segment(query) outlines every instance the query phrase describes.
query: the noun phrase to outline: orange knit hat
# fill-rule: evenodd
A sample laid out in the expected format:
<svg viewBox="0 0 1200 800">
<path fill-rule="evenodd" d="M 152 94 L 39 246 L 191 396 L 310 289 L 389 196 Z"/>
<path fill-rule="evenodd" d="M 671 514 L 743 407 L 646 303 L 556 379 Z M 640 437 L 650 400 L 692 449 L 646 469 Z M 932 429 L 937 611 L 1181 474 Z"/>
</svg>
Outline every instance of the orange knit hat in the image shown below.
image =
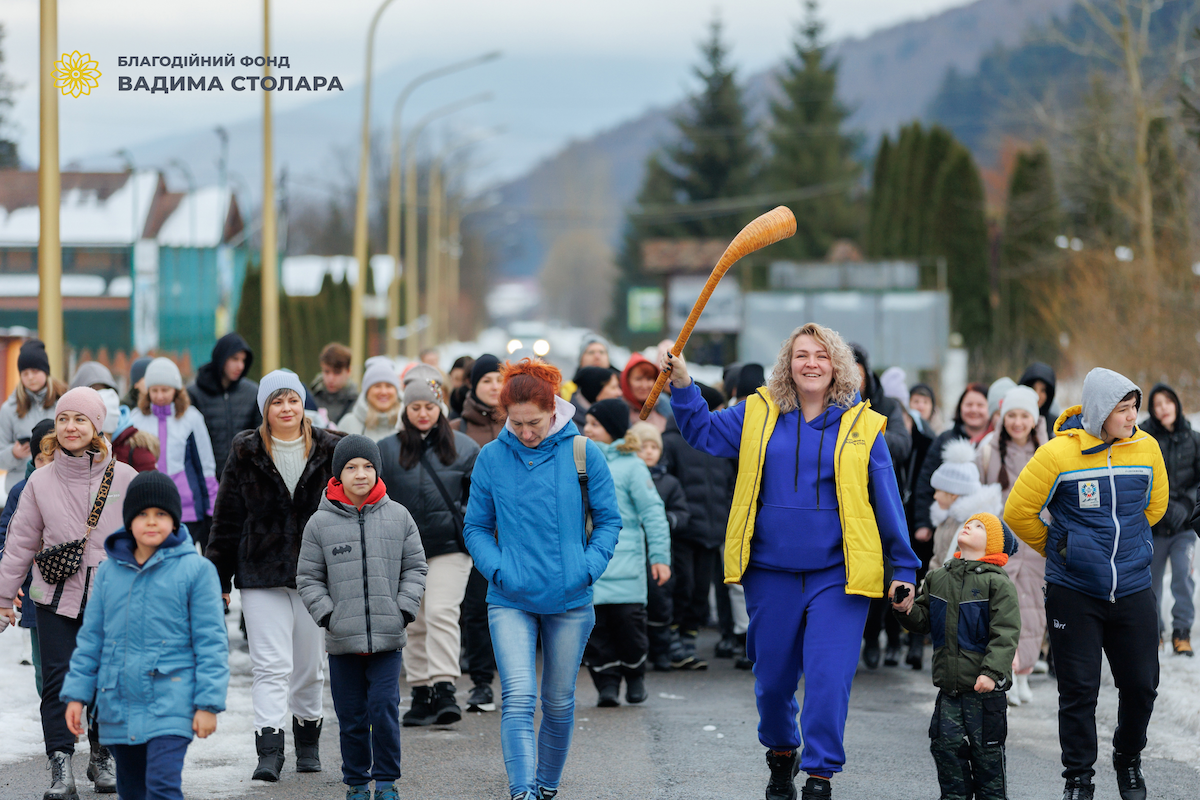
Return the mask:
<svg viewBox="0 0 1200 800">
<path fill-rule="evenodd" d="M 964 524 L 977 520 L 983 524 L 987 532 L 987 538 L 984 560 L 1002 566 L 1006 564 L 1010 555 L 1016 552 L 1016 539 L 1010 528 L 997 516 L 989 513 L 979 513 L 968 518 Z"/>
</svg>

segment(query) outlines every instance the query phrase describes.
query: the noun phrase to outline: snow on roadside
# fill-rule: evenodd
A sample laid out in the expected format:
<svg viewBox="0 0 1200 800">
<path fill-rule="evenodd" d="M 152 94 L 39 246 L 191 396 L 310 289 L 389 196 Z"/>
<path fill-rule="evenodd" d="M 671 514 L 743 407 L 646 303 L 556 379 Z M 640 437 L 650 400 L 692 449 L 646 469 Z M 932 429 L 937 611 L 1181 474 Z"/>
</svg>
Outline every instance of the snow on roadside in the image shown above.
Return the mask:
<svg viewBox="0 0 1200 800">
<path fill-rule="evenodd" d="M 40 721 L 40 699 L 36 691 L 34 667 L 20 664 L 23 657 L 23 637 L 28 635 L 25 630 L 10 626 L 0 634 L 0 689 L 4 696 L 4 702 L 0 704 L 0 731 L 4 732 L 5 747 L 0 748 L 0 765 L 18 762 L 44 755 L 44 739 Z"/>
</svg>

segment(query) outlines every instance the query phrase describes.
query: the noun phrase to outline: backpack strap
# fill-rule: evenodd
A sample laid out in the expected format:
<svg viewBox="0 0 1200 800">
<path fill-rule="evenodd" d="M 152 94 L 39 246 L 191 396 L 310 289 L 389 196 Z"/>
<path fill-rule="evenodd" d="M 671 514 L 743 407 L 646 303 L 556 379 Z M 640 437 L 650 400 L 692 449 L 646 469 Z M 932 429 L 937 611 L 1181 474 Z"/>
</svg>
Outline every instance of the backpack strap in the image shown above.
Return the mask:
<svg viewBox="0 0 1200 800">
<path fill-rule="evenodd" d="M 587 437 L 578 434 L 573 441 L 573 455 L 581 491 L 585 522 L 585 529 L 584 540 L 585 548 L 590 539 L 593 525 L 588 492 L 588 477 L 586 463 L 586 451 Z"/>
</svg>

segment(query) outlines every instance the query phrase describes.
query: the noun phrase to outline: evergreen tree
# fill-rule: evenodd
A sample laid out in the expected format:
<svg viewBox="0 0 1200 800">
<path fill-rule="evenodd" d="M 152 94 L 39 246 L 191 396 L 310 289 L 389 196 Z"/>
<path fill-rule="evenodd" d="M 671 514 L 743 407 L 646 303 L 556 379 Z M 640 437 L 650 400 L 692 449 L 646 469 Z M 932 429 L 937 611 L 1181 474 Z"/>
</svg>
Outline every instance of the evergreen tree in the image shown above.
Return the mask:
<svg viewBox="0 0 1200 800">
<path fill-rule="evenodd" d="M 236 316 L 235 329 L 249 344 L 253 352 L 260 355 L 254 361 L 248 374 L 251 379 L 258 380 L 261 376 L 262 328 L 261 305 L 262 301 L 261 280 L 261 265 L 256 263 L 247 263 L 239 305 Z"/>
<path fill-rule="evenodd" d="M 869 257 L 878 257 L 883 255 L 884 225 L 884 209 L 889 206 L 890 200 L 888 194 L 892 188 L 887 178 L 890 167 L 890 161 L 894 156 L 890 137 L 885 133 L 882 138 L 874 160 L 872 179 L 873 190 L 869 200 L 867 225 L 864 244 L 864 252 Z"/>
<path fill-rule="evenodd" d="M 932 255 L 946 260 L 948 287 L 951 294 L 952 329 L 960 333 L 968 349 L 977 350 L 990 341 L 992 328 L 992 311 L 990 303 L 989 239 L 984 207 L 984 193 L 982 181 L 970 153 L 961 146 L 955 146 L 952 153 L 942 166 L 935 188 L 932 205 Z"/>
<path fill-rule="evenodd" d="M 14 85 L 5 72 L 0 71 L 0 169 L 18 169 L 20 165 L 16 142 L 5 135 L 8 127 L 8 112 L 12 109 Z M 2 44 L 5 33 L 3 25 L 0 25 L 0 44 Z M 0 66 L 4 60 L 3 50 L 0 48 Z"/>
<path fill-rule="evenodd" d="M 909 250 L 915 254 L 927 253 L 933 245 L 931 232 L 934 224 L 931 212 L 937 179 L 943 164 L 954 150 L 955 141 L 947 129 L 934 125 L 929 131 L 922 144 L 919 168 L 915 170 L 910 202 L 913 209 L 908 238 Z"/>
<path fill-rule="evenodd" d="M 772 151 L 767 173 L 767 185 L 777 190 L 843 185 L 841 189 L 810 199 L 789 203 L 798 220 L 797 236 L 780 243 L 779 250 L 799 259 L 823 259 L 834 239 L 855 237 L 859 233 L 858 212 L 851 198 L 851 189 L 861 172 L 861 166 L 853 159 L 859 144 L 859 136 L 844 133 L 842 129 L 850 113 L 836 98 L 838 63 L 827 61 L 826 46 L 822 40 L 823 25 L 818 17 L 816 0 L 805 0 L 805 18 L 799 26 L 793 44 L 793 56 L 785 63 L 779 83 L 783 98 L 771 102 L 772 127 L 769 135 Z"/>
<path fill-rule="evenodd" d="M 1001 251 L 1000 305 L 995 323 L 996 340 L 1001 352 L 1008 352 L 1012 364 L 1055 358 L 1057 349 L 1057 327 L 1050 317 L 1046 299 L 1057 295 L 1059 282 L 1059 250 L 1053 241 L 1062 231 L 1062 217 L 1053 177 L 1050 156 L 1044 148 L 1018 154 L 1010 180 Z"/>
</svg>

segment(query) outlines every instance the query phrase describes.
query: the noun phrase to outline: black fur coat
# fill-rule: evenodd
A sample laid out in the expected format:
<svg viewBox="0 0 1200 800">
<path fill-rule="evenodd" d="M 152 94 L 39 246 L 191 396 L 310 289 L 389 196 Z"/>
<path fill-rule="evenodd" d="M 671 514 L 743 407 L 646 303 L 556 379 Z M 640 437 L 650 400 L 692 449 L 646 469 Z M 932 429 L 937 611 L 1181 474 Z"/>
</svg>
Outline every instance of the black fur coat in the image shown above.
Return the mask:
<svg viewBox="0 0 1200 800">
<path fill-rule="evenodd" d="M 313 445 L 306 465 L 291 497 L 257 430 L 244 431 L 233 439 L 229 459 L 218 491 L 206 555 L 217 566 L 223 593 L 230 592 L 231 579 L 239 589 L 296 588 L 297 565 L 305 524 L 317 509 L 332 473 L 332 456 L 341 434 L 313 428 Z"/>
</svg>

